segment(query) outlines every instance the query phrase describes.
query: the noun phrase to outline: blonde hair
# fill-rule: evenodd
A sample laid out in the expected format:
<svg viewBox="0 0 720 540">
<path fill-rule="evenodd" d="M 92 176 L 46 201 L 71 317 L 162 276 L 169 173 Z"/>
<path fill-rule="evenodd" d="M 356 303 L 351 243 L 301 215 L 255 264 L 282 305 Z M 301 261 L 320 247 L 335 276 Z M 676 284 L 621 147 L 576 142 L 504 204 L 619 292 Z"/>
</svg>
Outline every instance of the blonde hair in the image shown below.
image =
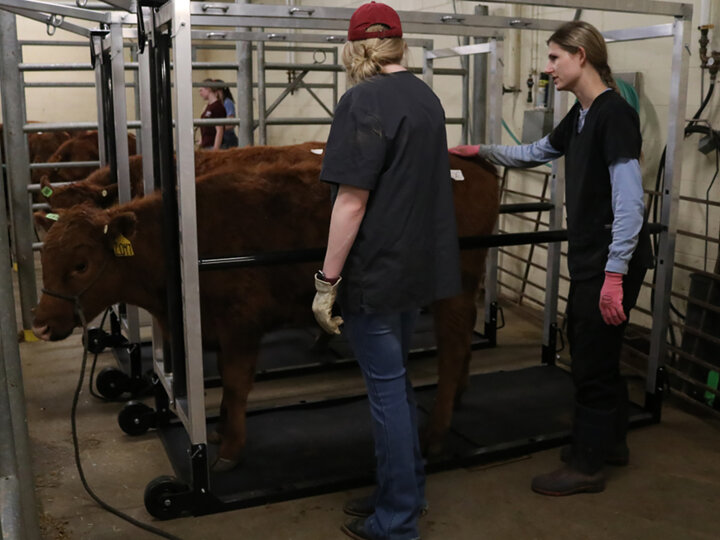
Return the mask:
<svg viewBox="0 0 720 540">
<path fill-rule="evenodd" d="M 564 24 L 553 33 L 547 41 L 548 45 L 551 41 L 571 54 L 576 54 L 581 46 L 584 50 L 588 61 L 596 70 L 605 84 L 614 90 L 618 91 L 612 72 L 608 64 L 608 54 L 604 38 L 594 26 L 584 21 L 571 21 Z"/>
<path fill-rule="evenodd" d="M 399 37 L 392 37 L 388 38 L 371 38 L 363 40 L 346 42 L 342 52 L 342 61 L 345 67 L 349 81 L 354 84 L 380 73 L 383 66 L 390 64 L 403 64 L 408 50 L 405 40 Z M 366 31 L 371 32 L 380 31 L 386 28 L 383 24 L 377 24 L 369 27 Z"/>
</svg>

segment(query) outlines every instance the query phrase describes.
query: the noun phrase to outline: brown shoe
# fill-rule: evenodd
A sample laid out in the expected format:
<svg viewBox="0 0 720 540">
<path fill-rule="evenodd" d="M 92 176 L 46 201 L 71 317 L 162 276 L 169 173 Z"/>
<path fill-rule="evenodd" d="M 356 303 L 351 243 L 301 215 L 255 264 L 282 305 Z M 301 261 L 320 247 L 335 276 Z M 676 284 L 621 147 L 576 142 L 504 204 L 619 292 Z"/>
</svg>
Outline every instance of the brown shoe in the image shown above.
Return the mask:
<svg viewBox="0 0 720 540">
<path fill-rule="evenodd" d="M 532 480 L 531 489 L 537 493 L 550 496 L 565 496 L 580 493 L 589 493 L 602 492 L 605 488 L 605 479 L 602 471 L 592 474 L 585 474 L 567 465 L 561 468 L 549 473 L 537 476 Z"/>
<path fill-rule="evenodd" d="M 347 501 L 343 507 L 343 512 L 348 515 L 364 518 L 374 514 L 374 502 L 372 496 L 366 496 Z"/>
<path fill-rule="evenodd" d="M 371 536 L 364 529 L 365 518 L 354 518 L 345 522 L 345 524 L 341 527 L 341 531 L 348 536 L 356 540 L 373 540 Z"/>
</svg>

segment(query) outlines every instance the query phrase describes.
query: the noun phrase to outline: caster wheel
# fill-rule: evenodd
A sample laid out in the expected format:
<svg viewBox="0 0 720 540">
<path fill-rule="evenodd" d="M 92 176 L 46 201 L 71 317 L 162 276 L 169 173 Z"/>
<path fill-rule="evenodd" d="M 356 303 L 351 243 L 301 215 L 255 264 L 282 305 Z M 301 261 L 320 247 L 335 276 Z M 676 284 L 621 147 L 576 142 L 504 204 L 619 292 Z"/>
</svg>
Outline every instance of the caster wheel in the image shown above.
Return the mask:
<svg viewBox="0 0 720 540">
<path fill-rule="evenodd" d="M 118 423 L 120 427 L 126 434 L 134 436 L 141 435 L 147 432 L 149 428 L 153 427 L 155 423 L 154 419 L 155 411 L 150 407 L 141 402 L 135 401 L 130 401 L 123 407 L 118 416 Z"/>
<path fill-rule="evenodd" d="M 189 491 L 188 486 L 171 476 L 160 476 L 151 481 L 146 487 L 144 494 L 144 504 L 149 514 L 158 519 L 163 520 L 172 519 L 178 517 L 189 510 L 186 506 L 184 498 L 177 495 Z"/>
<path fill-rule="evenodd" d="M 123 372 L 115 368 L 106 367 L 100 371 L 96 377 L 95 385 L 99 393 L 104 397 L 108 399 L 116 399 L 129 390 L 130 378 Z"/>
<path fill-rule="evenodd" d="M 88 330 L 88 336 L 86 345 L 89 352 L 93 354 L 100 354 L 106 347 L 110 334 L 100 328 L 92 328 Z"/>
</svg>

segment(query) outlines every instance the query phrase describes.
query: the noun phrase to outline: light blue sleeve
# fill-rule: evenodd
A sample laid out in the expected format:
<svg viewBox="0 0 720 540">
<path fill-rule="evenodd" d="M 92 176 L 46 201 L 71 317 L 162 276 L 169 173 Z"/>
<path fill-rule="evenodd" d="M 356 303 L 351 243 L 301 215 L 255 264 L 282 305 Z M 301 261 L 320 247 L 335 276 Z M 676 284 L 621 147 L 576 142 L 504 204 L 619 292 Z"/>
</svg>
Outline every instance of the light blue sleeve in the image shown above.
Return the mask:
<svg viewBox="0 0 720 540">
<path fill-rule="evenodd" d="M 563 155 L 550 144 L 549 137 L 547 136 L 531 144 L 514 146 L 498 145 L 480 145 L 478 155 L 490 161 L 495 164 L 510 167 L 532 167 L 546 163 Z"/>
<path fill-rule="evenodd" d="M 612 194 L 612 208 L 614 216 L 612 226 L 612 241 L 609 248 L 608 260 L 605 269 L 606 271 L 627 274 L 628 266 L 638 242 L 639 234 L 643 224 L 645 207 L 640 165 L 637 159 L 620 158 L 609 166 Z"/>
<path fill-rule="evenodd" d="M 229 117 L 235 117 L 235 106 L 232 100 L 228 99 L 224 99 L 224 104 L 226 111 L 226 116 Z"/>
</svg>

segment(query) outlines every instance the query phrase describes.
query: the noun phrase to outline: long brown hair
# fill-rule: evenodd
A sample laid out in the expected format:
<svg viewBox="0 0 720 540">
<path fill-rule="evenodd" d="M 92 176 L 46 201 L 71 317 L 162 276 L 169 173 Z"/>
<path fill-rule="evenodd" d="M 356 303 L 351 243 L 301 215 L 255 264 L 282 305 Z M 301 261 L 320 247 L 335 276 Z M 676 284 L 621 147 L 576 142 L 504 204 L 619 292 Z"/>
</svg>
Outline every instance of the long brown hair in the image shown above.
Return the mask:
<svg viewBox="0 0 720 540">
<path fill-rule="evenodd" d="M 618 91 L 612 72 L 608 64 L 608 55 L 604 38 L 594 26 L 584 21 L 570 21 L 559 27 L 547 40 L 547 44 L 554 43 L 564 50 L 572 54 L 577 53 L 582 46 L 584 50 L 588 61 L 596 70 L 605 84 L 614 90 Z"/>
</svg>

